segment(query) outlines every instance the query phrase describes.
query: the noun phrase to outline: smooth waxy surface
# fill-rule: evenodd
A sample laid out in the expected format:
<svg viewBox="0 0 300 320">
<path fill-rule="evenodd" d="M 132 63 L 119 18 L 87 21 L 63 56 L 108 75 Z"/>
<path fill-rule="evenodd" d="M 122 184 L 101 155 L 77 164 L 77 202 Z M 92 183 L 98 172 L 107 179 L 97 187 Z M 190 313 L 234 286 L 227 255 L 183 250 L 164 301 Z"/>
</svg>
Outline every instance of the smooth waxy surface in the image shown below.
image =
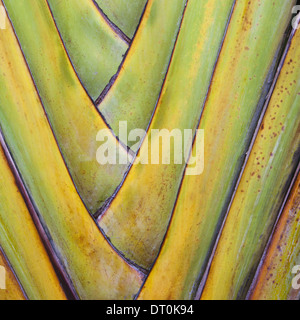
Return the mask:
<svg viewBox="0 0 300 320">
<path fill-rule="evenodd" d="M 106 240 L 87 211 L 77 193 L 60 153 L 21 52 L 12 29 L 7 20 L 7 28 L 0 35 L 0 94 L 1 98 L 0 109 L 0 124 L 5 138 L 23 180 L 41 220 L 62 263 L 69 275 L 80 299 L 132 299 L 137 292 L 142 280 L 142 276 L 139 272 L 128 265 L 113 249 Z"/>
<path fill-rule="evenodd" d="M 194 135 L 213 72 L 214 67 L 222 41 L 230 11 L 233 1 L 224 1 L 221 6 L 219 1 L 198 1 L 193 0 L 188 3 L 168 75 L 149 130 L 148 145 L 144 142 L 138 155 L 145 160 L 149 154 L 149 164 L 134 164 L 118 194 L 100 220 L 100 225 L 116 247 L 127 257 L 145 268 L 149 268 L 155 259 L 167 228 L 185 166 L 184 158 L 181 164 L 176 164 L 174 160 L 177 150 L 172 142 L 170 149 L 170 164 L 163 164 L 162 159 L 157 164 L 153 164 L 151 156 L 157 156 L 159 152 L 151 147 L 152 143 L 161 144 L 158 132 L 151 133 L 152 129 L 166 129 L 170 132 L 175 129 L 183 134 L 184 129 L 191 129 Z M 189 151 L 191 144 L 191 140 L 185 147 L 185 153 Z M 210 49 L 211 55 L 205 54 Z"/>
<path fill-rule="evenodd" d="M 138 147 L 135 141 L 131 141 L 119 133 L 119 126 L 120 121 L 127 121 L 128 132 L 134 129 L 141 129 L 146 130 L 152 115 L 159 96 L 174 46 L 180 25 L 186 0 L 150 0 L 147 5 L 146 10 L 136 35 L 116 80 L 98 107 L 108 123 L 116 134 L 124 144 L 132 147 L 133 151 L 137 151 Z"/>
<path fill-rule="evenodd" d="M 92 0 L 66 0 L 62 1 L 52 0 L 48 0 L 51 10 L 71 60 L 78 75 L 93 100 L 96 100 L 110 80 L 112 76 L 116 73 L 125 53 L 128 48 L 128 44 L 109 26 L 95 5 Z"/>
<path fill-rule="evenodd" d="M 134 34 L 137 27 L 144 8 L 147 0 L 136 0 L 132 1 L 124 0 L 95 0 L 106 16 L 120 29 L 129 37 L 131 38 Z"/>
<path fill-rule="evenodd" d="M 300 175 L 299 175 L 278 223 L 271 241 L 270 246 L 267 251 L 262 265 L 259 271 L 256 284 L 251 295 L 251 299 L 256 300 L 299 300 L 300 296 L 300 291 L 293 287 L 293 279 L 299 271 L 298 268 L 293 272 L 294 267 L 300 265 L 300 184 Z"/>
<path fill-rule="evenodd" d="M 203 294 L 202 299 L 237 299 L 245 298 L 248 289 L 262 255 L 286 194 L 289 185 L 299 162 L 300 134 L 300 32 L 297 32 L 293 39 L 267 110 L 254 144 L 248 161 L 227 218 L 211 267 Z"/>
<path fill-rule="evenodd" d="M 87 208 L 93 213 L 100 207 L 107 198 L 111 196 L 115 189 L 122 180 L 123 176 L 127 169 L 127 165 L 100 165 L 96 158 L 97 150 L 100 145 L 96 140 L 97 132 L 108 128 L 81 85 L 74 71 L 62 44 L 47 4 L 45 1 L 26 0 L 4 0 L 5 4 L 29 66 L 45 109 L 58 143 L 76 186 Z M 118 143 L 112 134 L 107 136 L 109 145 L 113 147 Z M 122 158 L 127 159 L 127 151 L 123 148 L 117 148 L 117 153 Z"/>
<path fill-rule="evenodd" d="M 0 185 L 0 245 L 5 252 L 29 299 L 44 300 L 51 300 L 56 299 L 61 300 L 66 298 L 61 287 L 50 261 L 26 206 L 16 184 L 4 155 L 2 148 L 0 148 L 0 170 L 1 174 Z"/>
<path fill-rule="evenodd" d="M 199 128 L 204 130 L 205 137 L 204 170 L 201 175 L 185 176 L 181 188 L 168 232 L 159 255 L 147 280 L 140 294 L 140 299 L 188 299 L 195 296 L 200 281 L 203 275 L 221 224 L 225 214 L 251 138 L 257 121 L 256 113 L 261 111 L 260 95 L 264 98 L 267 92 L 264 88 L 276 52 L 290 17 L 290 8 L 284 3 L 277 3 L 273 6 L 271 2 L 245 1 L 237 1 L 235 5 L 226 36 L 201 119 Z M 195 167 L 190 164 L 188 168 Z"/>
</svg>

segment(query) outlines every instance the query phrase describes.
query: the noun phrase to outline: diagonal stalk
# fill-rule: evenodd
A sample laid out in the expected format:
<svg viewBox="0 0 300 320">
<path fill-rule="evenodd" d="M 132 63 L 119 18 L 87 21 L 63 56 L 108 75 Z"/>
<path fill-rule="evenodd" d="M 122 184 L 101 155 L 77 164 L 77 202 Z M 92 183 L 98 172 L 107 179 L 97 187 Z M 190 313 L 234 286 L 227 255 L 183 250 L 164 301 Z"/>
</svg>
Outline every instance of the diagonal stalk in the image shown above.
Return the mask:
<svg viewBox="0 0 300 320">
<path fill-rule="evenodd" d="M 121 146 L 113 133 L 108 128 L 79 82 L 65 50 L 46 2 L 38 2 L 31 0 L 26 1 L 4 0 L 21 48 L 23 52 L 50 123 L 73 180 L 88 210 L 93 213 L 109 198 L 120 183 L 128 167 L 127 161 L 129 157 L 126 149 Z M 99 164 L 96 157 L 100 142 L 95 141 L 100 130 L 109 132 L 107 144 L 113 148 L 117 148 L 117 156 L 124 164 L 113 165 L 109 164 L 103 165 Z M 57 86 L 57 78 L 61 80 Z M 34 31 L 35 37 L 31 38 Z"/>
<path fill-rule="evenodd" d="M 199 128 L 205 130 L 205 166 L 202 174 L 191 176 L 185 175 L 182 185 L 174 210 L 169 228 L 159 254 L 139 295 L 139 299 L 189 299 L 195 296 L 206 267 L 236 184 L 247 151 L 267 94 L 276 70 L 275 64 L 278 60 L 283 35 L 288 25 L 290 16 L 290 7 L 286 7 L 283 3 L 274 6 L 269 2 L 262 3 L 237 1 L 231 19 L 217 66 L 201 118 Z M 248 65 L 252 65 L 251 74 L 248 74 Z M 190 163 L 186 169 L 195 167 Z M 193 151 L 195 155 L 196 144 Z"/>
<path fill-rule="evenodd" d="M 110 27 L 94 5 L 92 0 L 68 0 L 61 2 L 54 0 L 48 0 L 47 3 L 63 43 L 73 65 L 83 85 L 93 101 L 96 100 L 99 94 L 105 87 L 117 70 L 128 48 L 128 43 L 118 36 Z"/>
<path fill-rule="evenodd" d="M 131 168 L 117 194 L 99 220 L 99 225 L 112 241 L 113 244 L 129 258 L 145 268 L 149 268 L 153 262 L 165 233 L 176 198 L 176 194 L 180 185 L 185 163 L 176 164 L 173 157 L 175 153 L 174 145 L 170 146 L 171 164 L 154 164 L 150 158 L 151 152 L 151 144 L 159 141 L 159 134 L 152 135 L 152 129 L 181 130 L 190 129 L 193 137 L 196 129 L 209 86 L 230 13 L 233 1 L 227 1 L 221 6 L 216 2 L 199 2 L 192 0 L 187 3 L 179 34 L 171 61 L 169 70 L 148 130 L 149 135 L 144 140 L 135 163 Z M 184 147 L 184 154 L 190 150 L 191 140 Z M 204 54 L 209 47 L 212 52 L 211 56 Z M 149 160 L 147 164 L 138 163 L 140 159 Z M 122 233 L 117 230 L 122 227 Z M 205 42 L 206 37 L 210 40 Z"/>
</svg>

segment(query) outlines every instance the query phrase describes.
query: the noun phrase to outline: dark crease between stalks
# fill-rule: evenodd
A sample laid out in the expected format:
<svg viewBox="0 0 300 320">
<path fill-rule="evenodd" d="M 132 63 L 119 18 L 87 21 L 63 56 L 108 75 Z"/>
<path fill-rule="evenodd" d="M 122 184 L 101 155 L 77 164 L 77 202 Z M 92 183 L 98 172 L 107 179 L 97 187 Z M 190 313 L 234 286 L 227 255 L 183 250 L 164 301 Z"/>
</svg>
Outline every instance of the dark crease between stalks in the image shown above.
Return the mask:
<svg viewBox="0 0 300 320">
<path fill-rule="evenodd" d="M 295 173 L 291 181 L 284 200 L 281 207 L 274 225 L 270 235 L 266 246 L 259 263 L 246 297 L 246 300 L 249 300 L 252 294 L 257 282 L 258 278 L 260 272 L 266 257 L 266 255 L 271 244 L 275 231 L 283 212 L 295 183 L 298 175 L 300 171 L 300 162 L 295 171 Z M 285 61 L 289 50 L 291 46 L 291 43 L 295 34 L 296 30 L 292 30 L 286 45 L 286 47 L 283 53 L 282 59 L 278 68 L 276 78 L 274 81 L 272 90 L 270 90 L 269 98 L 269 102 L 270 102 L 272 95 L 279 77 L 280 73 Z M 257 131 L 258 134 L 260 125 L 258 126 Z"/>
<path fill-rule="evenodd" d="M 113 23 L 103 11 L 95 0 L 91 0 L 108 26 L 112 29 L 114 33 L 118 35 L 121 39 L 129 45 L 131 41 L 131 40 L 117 25 Z"/>
<path fill-rule="evenodd" d="M 195 297 L 195 301 L 199 299 L 203 290 L 211 263 L 221 234 L 231 205 L 245 167 L 254 142 L 257 134 L 256 130 L 252 141 L 247 153 L 247 157 L 243 165 L 241 174 L 234 190 L 234 192 L 230 198 L 231 200 L 220 230 L 218 233 L 217 239 L 215 243 L 212 248 L 212 253 L 210 256 L 209 261 L 206 268 L 198 289 L 198 291 L 196 287 Z M 200 114 L 199 125 L 211 88 L 211 86 L 214 75 L 221 52 L 227 33 L 230 22 L 235 8 L 236 2 L 235 0 L 232 8 L 222 43 L 218 56 L 214 71 L 206 97 L 201 115 Z M 183 183 L 185 176 L 186 167 L 181 182 L 177 195 L 174 207 L 171 218 L 169 223 L 168 228 L 163 241 L 158 254 L 152 266 L 151 266 L 149 274 L 150 274 L 159 256 L 161 250 L 164 244 L 173 218 L 177 203 Z M 267 94 L 261 97 L 261 98 L 271 99 L 270 95 L 274 89 L 276 83 L 274 83 L 273 79 L 277 79 L 279 75 L 281 69 L 280 64 L 277 70 L 276 75 L 273 75 L 272 81 L 272 85 Z M 262 121 L 263 115 L 265 113 L 267 106 L 262 108 L 261 115 L 256 118 L 260 119 L 257 126 L 256 125 L 258 131 L 260 127 L 260 121 Z M 277 51 L 277 55 L 274 60 L 272 67 L 276 70 L 276 66 L 277 65 L 273 66 L 275 61 L 278 66 L 281 57 Z M 137 296 L 138 297 L 148 277 L 147 277 Z M 283 43 L 279 46 L 285 48 Z M 267 78 L 272 75 L 271 71 Z M 194 144 L 196 135 L 194 137 L 193 144 Z M 269 83 L 266 81 L 265 86 Z M 261 103 L 259 101 L 258 105 Z M 191 153 L 191 148 L 190 153 Z"/>
<path fill-rule="evenodd" d="M 22 55 L 25 64 L 30 76 L 41 105 L 54 138 L 62 159 L 66 168 L 73 185 L 86 210 L 87 211 L 97 227 L 99 231 L 116 254 L 122 259 L 126 261 L 126 263 L 138 271 L 144 277 L 147 271 L 142 268 L 124 257 L 124 255 L 115 248 L 108 238 L 104 233 L 97 223 L 93 216 L 89 211 L 86 206 L 76 186 L 61 150 L 46 111 L 35 82 L 18 38 L 5 6 L 7 16 L 13 31 Z M 0 127 L 0 141 L 2 140 L 6 147 L 6 149 L 2 148 L 8 151 L 8 155 L 12 162 L 12 167 L 15 168 L 17 174 L 21 183 L 19 187 L 24 188 L 28 198 L 31 204 L 26 206 L 32 206 L 33 210 L 34 211 L 30 212 L 40 234 L 41 238 L 46 241 L 45 245 L 46 249 L 48 245 L 51 246 L 49 253 L 50 259 L 52 254 L 57 257 L 53 257 L 55 263 L 58 258 L 51 244 L 50 235 L 48 231 L 44 229 L 40 221 L 40 217 L 37 210 L 34 205 L 34 202 L 27 191 L 20 174 L 11 155 L 10 154 L 9 149 L 5 141 L 4 136 L 1 131 L 1 124 Z M 70 294 L 70 298 L 78 299 L 77 293 L 76 293 L 74 288 L 74 292 Z M 70 279 L 69 278 L 65 270 L 64 278 Z M 61 264 L 58 269 L 62 268 Z M 24 200 L 26 198 L 23 194 Z"/>
<path fill-rule="evenodd" d="M 286 205 L 288 201 L 291 194 L 292 190 L 295 185 L 298 176 L 300 171 L 300 163 L 299 163 L 297 168 L 290 183 L 290 184 L 283 202 L 276 220 L 266 246 L 259 263 L 256 272 L 254 276 L 246 297 L 246 300 L 250 300 L 258 280 L 259 275 L 267 256 L 268 251 L 270 247 L 277 227 Z"/>
<path fill-rule="evenodd" d="M 87 91 L 80 78 L 73 64 L 69 54 L 62 37 L 59 29 L 50 6 L 48 2 L 48 0 L 46 0 L 48 8 L 54 23 L 56 29 L 60 39 L 61 43 L 69 61 L 76 76 L 85 92 L 89 98 L 89 99 L 91 103 L 95 108 L 98 114 L 104 123 L 110 131 L 112 135 L 122 147 L 123 149 L 127 151 L 127 153 L 132 154 L 132 153 L 131 149 L 118 139 L 120 138 L 118 137 L 117 137 L 112 129 L 102 114 L 98 109 L 96 105 L 91 97 Z M 45 113 L 47 114 L 46 110 L 45 108 Z M 50 119 L 49 122 L 50 124 Z M 79 194 L 78 190 L 77 191 Z"/>
<path fill-rule="evenodd" d="M 68 51 L 65 44 L 58 27 L 54 16 L 50 6 L 48 0 L 46 0 L 46 4 L 47 6 L 53 21 L 58 34 L 60 39 L 60 41 L 67 56 L 73 70 L 73 71 L 75 74 L 82 87 L 89 98 L 89 99 L 94 106 L 94 102 L 84 85 L 79 76 L 75 68 L 71 59 Z"/>
<path fill-rule="evenodd" d="M 143 19 L 148 5 L 149 4 L 149 0 L 147 0 L 138 24 L 132 39 L 127 50 L 124 55 L 122 62 L 121 62 L 117 71 L 115 75 L 113 75 L 109 82 L 100 94 L 98 98 L 95 101 L 95 106 L 98 106 L 97 111 L 99 108 L 99 106 L 104 99 L 105 97 L 113 86 L 117 79 L 124 64 L 129 52 L 129 50 L 131 50 L 133 42 Z M 102 116 L 103 119 L 104 117 L 100 111 L 99 111 Z"/>
<path fill-rule="evenodd" d="M 275 65 L 276 72 L 272 79 L 272 83 L 270 87 L 268 92 L 265 97 L 265 102 L 263 107 L 258 118 L 256 127 L 245 157 L 243 164 L 232 194 L 230 198 L 230 201 L 228 206 L 220 228 L 213 246 L 211 256 L 210 254 L 209 259 L 198 289 L 195 299 L 198 300 L 201 298 L 208 276 L 213 259 L 215 254 L 223 231 L 228 217 L 229 212 L 236 194 L 238 187 L 240 183 L 247 164 L 253 147 L 261 126 L 264 116 L 266 112 L 278 79 L 287 54 L 290 46 L 292 37 L 291 36 L 288 38 L 287 45 L 284 41 L 279 45 L 283 51 L 280 55 L 280 49 L 277 53 L 278 56 L 274 58 L 273 65 L 277 60 L 277 69 Z M 290 29 L 288 26 L 287 34 Z M 267 80 L 265 84 L 267 86 Z"/>
<path fill-rule="evenodd" d="M 39 214 L 27 190 L 9 149 L 6 143 L 2 132 L 2 128 L 0 128 L 0 144 L 3 150 L 8 164 L 15 179 L 16 184 L 20 192 L 27 207 L 41 239 L 44 246 L 51 262 L 56 273 L 59 279 L 63 289 L 68 299 L 74 300 L 78 298 L 77 294 L 69 277 L 66 271 L 62 265 L 51 243 L 52 241 L 50 238 L 49 233 L 45 229 L 42 224 L 40 220 Z"/>
<path fill-rule="evenodd" d="M 206 95 L 204 101 L 201 113 L 198 120 L 197 127 L 198 128 L 199 127 L 202 116 L 211 88 L 211 86 L 214 76 L 219 60 L 219 59 L 223 46 L 227 33 L 228 29 L 236 2 L 236 0 L 235 1 L 231 9 L 222 40 L 220 46 L 217 56 L 215 64 L 213 68 L 212 76 L 211 77 Z M 160 247 L 157 255 L 151 267 L 149 272 L 149 276 L 158 259 L 159 256 L 167 237 L 167 235 L 170 229 L 170 226 L 172 222 L 177 204 L 184 180 L 186 171 L 188 165 L 188 161 L 187 160 L 183 173 L 179 187 L 174 204 L 169 222 L 167 228 L 167 229 Z M 188 158 L 190 158 L 192 154 L 193 147 L 195 143 L 196 139 L 197 133 L 195 133 L 193 139 Z M 148 278 L 148 277 L 147 277 L 144 282 L 140 289 L 139 293 L 137 294 L 136 298 L 137 300 L 139 296 Z"/>
<path fill-rule="evenodd" d="M 148 125 L 146 129 L 146 134 L 144 138 L 141 142 L 139 148 L 135 154 L 133 159 L 127 171 L 124 176 L 122 181 L 113 194 L 107 201 L 106 204 L 99 208 L 99 209 L 94 215 L 98 222 L 98 224 L 100 220 L 107 210 L 120 190 L 127 178 L 129 173 L 132 168 L 136 158 L 137 158 L 140 153 L 141 147 L 143 143 L 143 142 L 147 136 L 147 134 L 152 123 L 155 115 L 157 111 L 158 106 L 166 81 L 170 68 L 172 62 L 178 39 L 180 33 L 186 10 L 189 0 L 186 0 L 185 7 L 183 11 L 179 28 L 176 36 L 176 40 L 173 47 L 170 59 L 169 60 L 167 70 L 163 80 L 163 82 L 152 114 Z"/>
<path fill-rule="evenodd" d="M 92 214 L 87 207 L 79 191 L 71 174 L 69 166 L 67 164 L 61 148 L 53 128 L 47 112 L 41 97 L 37 86 L 28 64 L 26 57 L 23 51 L 22 47 L 7 10 L 4 4 L 9 21 L 17 41 L 23 57 L 27 69 L 29 73 L 39 98 L 39 100 L 43 108 L 43 110 L 56 142 L 56 144 L 59 149 L 61 156 L 68 171 L 69 175 L 76 190 L 80 198 L 86 209 L 92 217 Z M 112 134 L 113 136 L 122 147 L 125 151 L 126 149 L 129 154 L 131 154 L 131 150 L 121 142 L 117 136 L 115 135 L 113 131 L 108 125 L 96 107 L 97 112 Z M 73 70 L 79 81 L 80 80 L 73 66 L 60 34 L 55 21 L 53 17 L 54 23 L 62 44 L 65 52 L 71 64 Z M 88 94 L 87 95 L 90 100 L 92 105 L 94 105 L 93 101 Z M 52 16 L 51 10 L 48 4 L 49 10 Z M 88 92 L 85 90 L 86 93 Z"/>
<path fill-rule="evenodd" d="M 24 53 L 20 42 L 13 25 L 8 12 L 4 3 L 4 5 L 8 19 L 12 28 L 14 35 L 16 39 L 22 55 L 26 68 L 28 71 L 38 97 L 40 103 L 43 108 L 44 113 L 50 128 L 61 156 L 64 162 L 66 168 L 79 197 L 84 205 L 87 211 L 89 212 L 81 196 L 73 179 L 68 166 L 66 162 L 61 149 L 49 118 L 45 108 L 38 89 L 28 64 L 26 57 Z"/>
</svg>

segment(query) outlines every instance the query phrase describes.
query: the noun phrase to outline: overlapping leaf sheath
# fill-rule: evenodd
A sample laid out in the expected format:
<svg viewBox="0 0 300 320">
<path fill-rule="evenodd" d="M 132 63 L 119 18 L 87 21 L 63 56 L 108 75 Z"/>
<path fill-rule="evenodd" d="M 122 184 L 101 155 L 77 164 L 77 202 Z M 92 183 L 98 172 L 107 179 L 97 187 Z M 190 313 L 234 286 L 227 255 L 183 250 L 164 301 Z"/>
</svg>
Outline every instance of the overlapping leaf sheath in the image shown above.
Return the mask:
<svg viewBox="0 0 300 320">
<path fill-rule="evenodd" d="M 231 207 L 217 248 L 203 293 L 202 299 L 243 299 L 246 295 L 279 212 L 295 171 L 299 163 L 300 145 L 300 29 L 294 37 L 287 55 L 271 99 L 261 125 Z"/>
<path fill-rule="evenodd" d="M 107 23 L 92 0 L 66 0 L 62 1 L 50 0 L 48 2 L 63 40 L 72 62 L 79 77 L 93 100 L 97 99 L 111 78 L 118 70 L 118 68 L 128 47 L 128 45 Z"/>
<path fill-rule="evenodd" d="M 105 15 L 120 29 L 129 37 L 131 38 L 134 34 L 141 16 L 147 0 L 136 0 L 132 1 L 124 0 L 94 0 L 99 6 L 102 10 Z"/>
<path fill-rule="evenodd" d="M 300 290 L 296 288 L 297 283 L 296 277 L 299 272 L 300 267 L 300 176 L 299 174 L 280 219 L 277 225 L 269 247 L 266 253 L 259 271 L 253 291 L 251 295 L 251 299 L 256 300 L 290 300 L 292 299 L 299 300 L 300 296 Z"/>
<path fill-rule="evenodd" d="M 0 123 L 5 139 L 32 200 L 38 216 L 49 236 L 50 240 L 81 299 L 131 299 L 136 293 L 141 284 L 142 276 L 138 271 L 127 264 L 113 249 L 106 240 L 87 211 L 76 190 L 62 158 L 26 65 L 11 26 L 7 20 L 7 28 L 0 32 Z"/>
<path fill-rule="evenodd" d="M 1 248 L 0 249 L 0 275 L 1 277 L 0 282 L 1 286 L 3 281 L 5 286 L 5 289 L 1 288 L 0 291 L 0 300 L 25 300 L 26 298 L 21 287 L 20 286 L 13 272 L 8 264 L 6 259 L 3 254 Z"/>
<path fill-rule="evenodd" d="M 111 194 L 122 180 L 123 176 L 127 169 L 127 165 L 101 165 L 97 162 L 96 155 L 97 149 L 100 145 L 96 140 L 97 133 L 102 129 L 107 129 L 106 125 L 81 85 L 74 71 L 65 51 L 46 2 L 31 0 L 4 0 L 6 6 L 38 90 L 58 143 L 76 186 L 88 209 L 94 213 Z M 127 159 L 127 150 L 117 147 L 117 154 L 122 158 Z M 108 139 L 108 143 L 114 148 L 117 144 L 116 138 L 112 134 Z"/>
<path fill-rule="evenodd" d="M 289 22 L 292 3 L 264 1 L 236 1 L 225 39 L 212 82 L 209 93 L 200 122 L 199 128 L 204 130 L 205 137 L 204 170 L 201 175 L 189 176 L 185 175 L 167 234 L 160 253 L 144 286 L 140 293 L 139 299 L 189 299 L 194 297 L 210 256 L 221 225 L 226 212 L 257 122 L 268 87 L 267 83 L 269 79 L 270 71 L 274 70 L 273 61 Z M 215 272 L 222 272 L 222 268 L 234 266 L 229 263 L 225 263 Z M 215 288 L 219 290 L 224 285 L 220 282 Z M 191 163 L 188 168 L 195 167 Z M 237 232 L 236 225 L 233 232 Z"/>
<path fill-rule="evenodd" d="M 65 299 L 65 296 L 50 261 L 26 206 L 15 182 L 14 177 L 8 165 L 1 147 L 0 148 L 0 170 L 1 174 L 0 185 L 0 245 L 3 249 L 11 264 L 29 299 L 42 299 L 47 300 L 60 299 Z"/>
<path fill-rule="evenodd" d="M 169 71 L 150 127 L 148 136 L 142 145 L 139 155 L 120 190 L 108 209 L 100 220 L 100 225 L 116 247 L 127 257 L 145 268 L 149 268 L 155 259 L 167 228 L 186 162 L 181 158 L 182 162 L 176 162 L 175 158 L 182 157 L 178 149 L 178 139 L 175 147 L 172 142 L 168 152 L 170 156 L 170 164 L 164 164 L 161 158 L 157 165 L 152 160 L 160 153 L 152 145 L 162 146 L 161 135 L 168 139 L 168 132 L 179 133 L 184 141 L 184 129 L 191 129 L 194 135 L 210 83 L 218 53 L 220 48 L 233 1 L 206 1 L 190 0 L 187 5 L 181 29 Z M 182 148 L 185 154 L 189 152 L 191 145 L 191 140 Z M 149 164 L 139 163 L 139 159 L 148 160 Z M 165 130 L 161 132 L 153 131 L 153 129 Z"/>
<path fill-rule="evenodd" d="M 138 148 L 137 141 L 131 141 L 121 135 L 119 131 L 119 125 L 120 121 L 127 121 L 127 127 L 129 132 L 134 129 L 146 129 L 148 125 L 159 95 L 172 53 L 180 25 L 186 0 L 150 0 L 147 5 L 145 12 L 137 33 L 118 76 L 105 97 L 98 107 L 101 112 L 110 126 L 123 143 L 131 147 L 136 152 Z"/>
</svg>

